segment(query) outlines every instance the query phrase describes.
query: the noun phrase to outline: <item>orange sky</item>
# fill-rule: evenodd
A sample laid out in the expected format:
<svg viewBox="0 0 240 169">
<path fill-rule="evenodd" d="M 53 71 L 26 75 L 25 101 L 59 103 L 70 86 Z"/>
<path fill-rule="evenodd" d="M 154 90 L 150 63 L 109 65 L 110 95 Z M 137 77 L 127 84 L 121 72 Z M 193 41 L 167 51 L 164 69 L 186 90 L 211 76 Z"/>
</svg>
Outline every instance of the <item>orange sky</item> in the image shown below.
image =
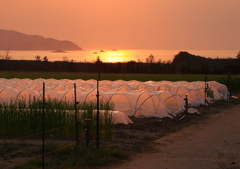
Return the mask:
<svg viewBox="0 0 240 169">
<path fill-rule="evenodd" d="M 15 30 L 26 34 L 39 35 L 46 37 L 51 37 L 60 40 L 69 40 L 75 43 L 84 49 L 153 49 L 166 50 L 170 49 L 183 50 L 214 50 L 240 50 L 240 24 L 239 20 L 240 12 L 240 0 L 143 0 L 0 0 L 0 29 L 11 30 Z"/>
</svg>

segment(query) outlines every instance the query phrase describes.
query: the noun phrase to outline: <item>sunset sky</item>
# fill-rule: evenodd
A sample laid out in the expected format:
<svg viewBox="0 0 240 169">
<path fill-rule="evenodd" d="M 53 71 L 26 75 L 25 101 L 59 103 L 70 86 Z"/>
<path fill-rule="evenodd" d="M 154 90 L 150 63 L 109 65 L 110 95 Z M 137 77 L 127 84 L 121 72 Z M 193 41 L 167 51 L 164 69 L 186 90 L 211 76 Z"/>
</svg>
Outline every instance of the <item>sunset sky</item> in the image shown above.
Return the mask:
<svg viewBox="0 0 240 169">
<path fill-rule="evenodd" d="M 93 49 L 140 49 L 177 50 L 240 50 L 240 0 L 0 0 L 0 29 L 13 30 L 27 34 L 34 35 L 40 35 L 46 38 L 50 37 L 59 40 L 70 40 L 86 50 Z"/>
</svg>

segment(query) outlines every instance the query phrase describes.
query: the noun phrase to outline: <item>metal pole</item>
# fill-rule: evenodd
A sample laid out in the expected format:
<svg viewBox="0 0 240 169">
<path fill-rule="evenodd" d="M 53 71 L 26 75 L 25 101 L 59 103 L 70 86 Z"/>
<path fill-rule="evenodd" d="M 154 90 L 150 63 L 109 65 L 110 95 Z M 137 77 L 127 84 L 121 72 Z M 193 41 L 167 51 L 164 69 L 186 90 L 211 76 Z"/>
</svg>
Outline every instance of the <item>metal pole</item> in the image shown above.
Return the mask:
<svg viewBox="0 0 240 169">
<path fill-rule="evenodd" d="M 97 96 L 96 94 L 97 100 L 97 114 L 96 121 L 97 119 L 96 126 L 96 145 L 98 149 L 99 147 L 99 138 L 100 140 L 99 135 L 99 87 L 100 73 L 100 59 L 98 59 L 97 64 L 98 72 L 97 87 Z"/>
<path fill-rule="evenodd" d="M 75 126 L 76 134 L 76 145 L 78 146 L 79 141 L 78 138 L 78 126 L 79 122 L 78 121 L 77 106 L 78 103 L 76 97 L 76 83 L 74 83 L 74 97 L 75 105 L 74 103 L 75 107 L 75 118 L 76 128 Z"/>
<path fill-rule="evenodd" d="M 186 113 L 188 113 L 188 100 L 187 96 L 188 96 L 187 94 L 185 100 L 184 98 L 185 102 Z"/>
<path fill-rule="evenodd" d="M 90 123 L 91 119 L 85 119 L 86 123 L 85 125 L 86 135 L 86 146 L 89 146 L 89 135 L 90 127 Z"/>
<path fill-rule="evenodd" d="M 43 83 L 43 92 L 42 107 L 42 168 L 44 169 L 44 160 L 45 152 L 44 148 L 46 147 L 44 147 L 45 141 L 44 143 L 45 139 L 45 119 L 44 121 L 45 117 L 45 83 Z"/>
<path fill-rule="evenodd" d="M 205 95 L 205 110 L 207 107 L 207 75 L 205 73 L 205 91 L 204 89 Z"/>
<path fill-rule="evenodd" d="M 227 98 L 229 102 L 231 97 L 231 93 L 230 89 L 231 91 L 230 86 L 230 76 L 231 70 L 229 70 L 228 75 L 227 83 L 228 95 L 227 97 L 229 98 Z"/>
</svg>

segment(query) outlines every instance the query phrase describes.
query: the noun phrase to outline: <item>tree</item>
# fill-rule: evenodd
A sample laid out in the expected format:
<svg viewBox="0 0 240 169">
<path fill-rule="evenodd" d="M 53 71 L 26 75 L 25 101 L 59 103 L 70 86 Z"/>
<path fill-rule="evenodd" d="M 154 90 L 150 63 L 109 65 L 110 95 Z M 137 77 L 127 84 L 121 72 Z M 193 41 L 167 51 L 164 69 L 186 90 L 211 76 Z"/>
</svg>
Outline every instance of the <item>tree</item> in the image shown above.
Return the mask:
<svg viewBox="0 0 240 169">
<path fill-rule="evenodd" d="M 237 56 L 236 56 L 239 61 L 240 61 L 240 50 L 237 54 Z"/>
<path fill-rule="evenodd" d="M 37 55 L 36 57 L 35 55 L 35 60 L 37 61 L 41 61 L 41 56 Z"/>
<path fill-rule="evenodd" d="M 4 56 L 0 54 L 0 59 L 7 60 L 11 60 L 12 59 L 10 55 L 9 57 L 9 48 L 8 48 L 5 55 Z"/>
<path fill-rule="evenodd" d="M 101 58 L 98 56 L 95 63 L 102 63 Z"/>
<path fill-rule="evenodd" d="M 150 56 L 146 58 L 146 63 L 155 63 L 155 59 L 153 55 L 151 53 Z"/>
<path fill-rule="evenodd" d="M 68 57 L 67 56 L 63 56 L 63 60 L 64 62 L 68 62 Z"/>
<path fill-rule="evenodd" d="M 48 59 L 46 55 L 43 59 L 43 61 L 48 62 Z"/>
<path fill-rule="evenodd" d="M 239 65 L 240 63 L 240 50 L 237 54 L 237 57 L 236 55 Z M 240 73 L 240 66 L 238 66 L 238 70 Z"/>
</svg>

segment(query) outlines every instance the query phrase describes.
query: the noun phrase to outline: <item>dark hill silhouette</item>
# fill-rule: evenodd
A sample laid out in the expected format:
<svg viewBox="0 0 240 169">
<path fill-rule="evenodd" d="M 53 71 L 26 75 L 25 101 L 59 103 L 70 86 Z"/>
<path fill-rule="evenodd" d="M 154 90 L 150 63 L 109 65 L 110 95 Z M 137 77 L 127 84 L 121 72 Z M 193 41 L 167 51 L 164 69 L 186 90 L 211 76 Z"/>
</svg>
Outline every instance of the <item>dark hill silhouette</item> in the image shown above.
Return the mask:
<svg viewBox="0 0 240 169">
<path fill-rule="evenodd" d="M 41 36 L 37 35 L 28 35 L 15 31 L 6 30 L 0 29 L 0 45 L 1 49 L 20 50 L 83 50 L 79 46 L 70 41 L 65 40 L 63 41 L 58 40 L 50 38 L 45 38 Z"/>
<path fill-rule="evenodd" d="M 219 74 L 220 72 L 222 73 L 226 73 L 231 70 L 232 72 L 237 71 L 237 70 L 239 66 L 237 60 L 238 59 L 233 59 L 229 58 L 225 59 L 218 59 L 206 58 L 201 56 L 197 56 L 184 51 L 182 51 L 175 55 L 175 56 L 172 63 L 173 65 L 176 69 L 177 73 L 199 73 L 203 74 L 208 73 Z"/>
<path fill-rule="evenodd" d="M 175 56 L 173 60 L 173 63 L 176 64 L 185 64 L 198 63 L 202 63 L 206 61 L 207 59 L 207 58 L 199 56 L 194 55 L 187 52 L 182 51 L 180 52 L 176 55 Z"/>
</svg>

